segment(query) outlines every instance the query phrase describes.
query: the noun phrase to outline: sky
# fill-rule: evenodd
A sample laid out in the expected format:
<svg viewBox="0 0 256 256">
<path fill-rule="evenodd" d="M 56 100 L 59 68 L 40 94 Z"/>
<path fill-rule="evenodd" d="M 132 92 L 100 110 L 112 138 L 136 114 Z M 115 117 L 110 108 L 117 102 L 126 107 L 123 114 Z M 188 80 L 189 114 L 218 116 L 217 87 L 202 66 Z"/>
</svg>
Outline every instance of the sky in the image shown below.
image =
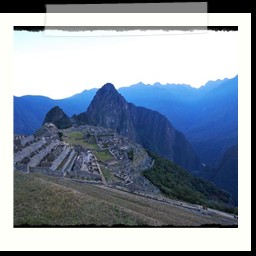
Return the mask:
<svg viewBox="0 0 256 256">
<path fill-rule="evenodd" d="M 128 86 L 142 82 L 146 84 L 153 84 L 157 82 L 164 83 L 188 84 L 197 88 L 212 80 L 232 78 L 238 74 L 237 51 L 237 31 L 226 32 L 222 31 L 196 31 L 192 32 L 170 31 L 129 31 L 124 32 L 110 31 L 73 32 L 51 31 L 51 33 L 41 32 L 14 31 L 14 96 L 33 95 L 42 95 L 57 99 L 65 98 L 92 88 L 99 88 L 108 82 L 113 83 L 116 88 Z"/>
</svg>

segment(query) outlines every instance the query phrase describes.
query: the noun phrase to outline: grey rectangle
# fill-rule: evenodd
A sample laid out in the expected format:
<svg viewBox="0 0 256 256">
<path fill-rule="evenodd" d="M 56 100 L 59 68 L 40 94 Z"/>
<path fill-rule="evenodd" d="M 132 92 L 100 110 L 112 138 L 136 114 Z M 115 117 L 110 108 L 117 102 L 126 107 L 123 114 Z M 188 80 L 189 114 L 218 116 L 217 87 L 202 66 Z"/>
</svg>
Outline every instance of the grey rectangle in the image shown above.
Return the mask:
<svg viewBox="0 0 256 256">
<path fill-rule="evenodd" d="M 49 26 L 45 27 L 45 30 L 58 30 L 70 32 L 94 31 L 104 30 L 105 31 L 117 31 L 121 32 L 126 31 L 133 31 L 137 30 L 146 31 L 160 31 L 158 30 L 167 31 L 175 31 L 173 30 L 182 31 L 186 31 L 203 30 L 207 30 L 207 26 Z"/>
<path fill-rule="evenodd" d="M 208 5 L 207 2 L 174 2 L 172 3 L 157 3 L 121 4 L 82 4 L 52 5 L 46 5 L 46 13 L 207 13 L 208 9 Z"/>
</svg>

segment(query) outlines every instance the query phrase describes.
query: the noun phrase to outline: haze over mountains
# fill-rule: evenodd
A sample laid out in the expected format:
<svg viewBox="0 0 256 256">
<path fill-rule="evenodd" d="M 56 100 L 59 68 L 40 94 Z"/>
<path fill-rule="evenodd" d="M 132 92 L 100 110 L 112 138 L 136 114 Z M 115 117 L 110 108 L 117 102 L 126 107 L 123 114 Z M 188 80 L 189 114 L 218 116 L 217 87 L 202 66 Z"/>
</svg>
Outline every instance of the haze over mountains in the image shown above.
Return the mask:
<svg viewBox="0 0 256 256">
<path fill-rule="evenodd" d="M 157 83 L 152 86 L 148 86 L 141 83 L 125 88 L 119 89 L 119 92 L 125 97 L 127 101 L 142 106 L 158 111 L 167 117 L 171 121 L 175 128 L 183 132 L 191 143 L 200 158 L 202 162 L 213 165 L 217 167 L 220 160 L 227 149 L 234 145 L 238 144 L 237 138 L 238 136 L 238 76 L 234 77 L 236 78 L 213 81 L 208 82 L 206 85 L 197 89 L 187 85 L 178 85 L 172 84 L 162 85 Z"/>
</svg>

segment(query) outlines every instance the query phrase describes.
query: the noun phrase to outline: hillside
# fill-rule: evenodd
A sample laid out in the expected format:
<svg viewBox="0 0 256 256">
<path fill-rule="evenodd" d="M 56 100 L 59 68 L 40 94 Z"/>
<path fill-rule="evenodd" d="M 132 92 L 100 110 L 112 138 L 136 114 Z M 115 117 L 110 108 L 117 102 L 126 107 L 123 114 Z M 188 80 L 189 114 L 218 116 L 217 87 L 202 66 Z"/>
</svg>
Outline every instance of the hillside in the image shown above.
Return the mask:
<svg viewBox="0 0 256 256">
<path fill-rule="evenodd" d="M 237 206 L 238 202 L 238 147 L 237 145 L 228 149 L 223 156 L 220 162 L 215 178 L 215 183 L 220 187 L 228 191 L 233 195 L 234 201 Z"/>
<path fill-rule="evenodd" d="M 211 183 L 198 177 L 193 176 L 192 174 L 183 169 L 177 165 L 167 160 L 152 154 L 149 155 L 155 160 L 153 167 L 143 172 L 146 178 L 148 178 L 153 184 L 159 188 L 162 193 L 171 198 L 181 200 L 192 203 L 203 205 L 225 211 L 234 212 L 234 205 L 231 198 L 230 194 L 218 188 Z"/>
<path fill-rule="evenodd" d="M 205 166 L 200 169 L 199 173 L 197 173 L 199 176 L 211 181 L 219 187 L 227 191 L 231 194 L 232 198 L 233 201 L 236 206 L 238 205 L 238 145 L 235 145 L 227 150 L 223 155 L 218 166 L 216 168 L 208 167 L 210 166 Z"/>
<path fill-rule="evenodd" d="M 109 188 L 82 183 L 78 183 L 70 180 L 50 177 L 39 174 L 26 174 L 18 172 L 14 172 L 14 227 L 25 226 L 52 226 L 56 227 L 75 226 L 135 226 L 193 226 L 210 225 L 231 226 L 237 227 L 237 220 L 232 216 L 215 211 L 206 211 L 202 209 L 190 210 L 184 207 L 172 205 L 136 195 L 131 194 Z"/>
</svg>

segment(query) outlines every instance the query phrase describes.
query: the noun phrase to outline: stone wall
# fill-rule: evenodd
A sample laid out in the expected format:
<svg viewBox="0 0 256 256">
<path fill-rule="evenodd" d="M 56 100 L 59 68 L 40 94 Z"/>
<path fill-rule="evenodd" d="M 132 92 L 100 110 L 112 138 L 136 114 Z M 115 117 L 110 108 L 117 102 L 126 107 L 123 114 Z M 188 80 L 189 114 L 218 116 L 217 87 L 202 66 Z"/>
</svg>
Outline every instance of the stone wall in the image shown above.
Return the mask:
<svg viewBox="0 0 256 256">
<path fill-rule="evenodd" d="M 68 177 L 71 178 L 78 178 L 82 179 L 81 178 L 101 181 L 101 177 L 102 176 L 91 173 L 77 170 L 76 170 L 77 171 L 72 171 L 67 174 Z"/>
<path fill-rule="evenodd" d="M 22 150 L 16 153 L 15 152 L 14 159 L 14 164 L 15 164 L 21 161 L 23 158 L 28 157 L 29 157 L 31 153 L 35 151 L 39 148 L 44 145 L 44 144 L 43 140 L 40 140 L 40 141 L 33 143 L 28 147 L 23 148 Z"/>
<path fill-rule="evenodd" d="M 47 154 L 50 153 L 53 148 L 57 145 L 59 144 L 57 142 L 53 142 L 44 149 L 39 152 L 39 153 L 32 157 L 29 163 L 29 166 L 34 167 L 35 167 L 40 164 L 40 163 Z"/>
<path fill-rule="evenodd" d="M 32 142 L 34 140 L 34 136 L 33 135 L 29 135 L 31 136 L 28 136 L 21 138 L 20 142 L 21 140 L 21 145 L 24 147 L 26 143 Z"/>
<path fill-rule="evenodd" d="M 75 156 L 76 152 L 73 150 L 72 150 L 68 158 L 68 159 L 62 169 L 63 171 L 64 173 L 64 171 L 67 172 L 71 171 L 71 170 L 76 159 L 74 156 Z"/>
<path fill-rule="evenodd" d="M 52 163 L 51 169 L 54 170 L 56 170 L 61 163 L 65 158 L 70 151 L 70 149 L 68 146 L 67 148 L 63 150 L 61 154 L 56 158 L 58 159 L 55 159 Z"/>
<path fill-rule="evenodd" d="M 20 164 L 16 165 L 15 169 L 19 171 L 26 172 L 28 172 L 28 165 L 24 164 Z"/>
<path fill-rule="evenodd" d="M 41 173 L 43 174 L 52 176 L 57 177 L 63 177 L 63 173 L 59 171 L 54 171 L 48 168 L 40 167 L 29 167 L 29 172 L 32 173 Z"/>
</svg>

